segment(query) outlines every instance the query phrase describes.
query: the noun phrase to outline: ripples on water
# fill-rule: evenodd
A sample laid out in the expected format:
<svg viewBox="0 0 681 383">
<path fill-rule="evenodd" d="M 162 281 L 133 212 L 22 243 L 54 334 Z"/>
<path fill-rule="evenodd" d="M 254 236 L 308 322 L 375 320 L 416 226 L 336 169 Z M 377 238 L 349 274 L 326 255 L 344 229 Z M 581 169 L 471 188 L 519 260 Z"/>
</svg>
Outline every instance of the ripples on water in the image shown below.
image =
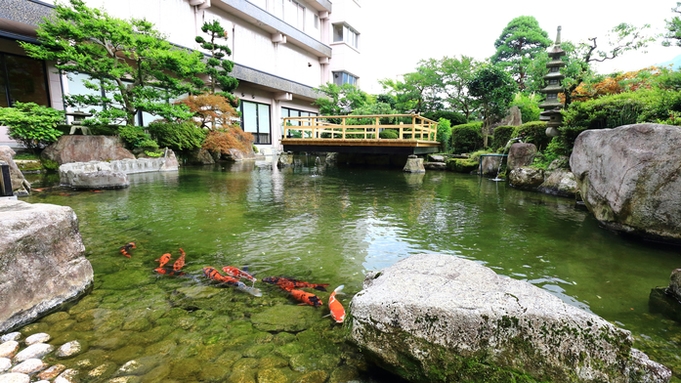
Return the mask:
<svg viewBox="0 0 681 383">
<path fill-rule="evenodd" d="M 179 173 L 132 175 L 130 188 L 105 192 L 43 193 L 25 199 L 29 202 L 46 202 L 71 206 L 76 211 L 88 255 L 95 268 L 96 287 L 107 288 L 111 274 L 138 278 L 126 289 L 125 283 L 115 285 L 127 299 L 142 299 L 148 280 L 156 257 L 183 247 L 187 253 L 187 272 L 193 277 L 181 281 L 162 279 L 164 289 L 185 288 L 206 283 L 200 276 L 202 266 L 243 265 L 258 276 L 285 275 L 334 285 L 345 284 L 349 297 L 360 290 L 365 273 L 384 268 L 415 253 L 442 253 L 474 260 L 493 268 L 497 273 L 533 283 L 571 304 L 597 314 L 634 332 L 640 347 L 663 361 L 675 358 L 681 333 L 676 324 L 647 313 L 647 298 L 651 288 L 667 284 L 670 271 L 678 266 L 678 250 L 627 240 L 600 228 L 587 212 L 576 208 L 571 200 L 515 190 L 503 184 L 472 176 L 432 171 L 425 174 L 405 174 L 400 171 L 306 167 L 279 169 L 270 163 L 260 162 L 202 168 L 182 168 Z M 128 264 L 117 252 L 118 245 L 135 240 L 139 247 Z M 274 304 L 294 304 L 283 297 Z"/>
</svg>

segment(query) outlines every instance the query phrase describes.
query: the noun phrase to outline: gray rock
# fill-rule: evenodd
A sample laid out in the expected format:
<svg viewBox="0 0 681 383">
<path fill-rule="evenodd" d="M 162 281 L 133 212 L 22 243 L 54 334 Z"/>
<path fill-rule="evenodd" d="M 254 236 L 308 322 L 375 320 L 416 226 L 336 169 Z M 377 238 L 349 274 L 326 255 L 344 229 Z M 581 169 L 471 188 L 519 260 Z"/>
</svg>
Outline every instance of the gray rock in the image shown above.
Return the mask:
<svg viewBox="0 0 681 383">
<path fill-rule="evenodd" d="M 504 157 L 501 155 L 480 155 L 480 166 L 478 170 L 479 174 L 488 176 L 492 176 L 496 177 L 499 173 L 500 168 L 500 164 L 504 161 Z"/>
<path fill-rule="evenodd" d="M 544 181 L 544 170 L 530 167 L 521 167 L 511 170 L 508 177 L 510 186 L 518 189 L 527 190 L 536 190 Z"/>
<path fill-rule="evenodd" d="M 632 347 L 632 335 L 599 317 L 567 304 L 548 292 L 529 283 L 497 275 L 490 269 L 475 262 L 447 255 L 422 254 L 409 257 L 386 269 L 367 277 L 362 291 L 351 300 L 351 337 L 371 358 L 413 382 L 442 381 L 512 381 L 526 374 L 540 381 L 585 382 L 668 382 L 671 377 L 670 370 L 650 360 Z M 409 280 L 409 288 L 404 287 L 405 280 Z"/>
<path fill-rule="evenodd" d="M 439 162 L 444 163 L 446 160 L 445 156 L 441 155 L 429 154 L 428 157 L 428 162 Z"/>
<path fill-rule="evenodd" d="M 57 383 L 77 383 L 78 381 L 78 371 L 74 369 L 66 369 L 52 382 Z"/>
<path fill-rule="evenodd" d="M 425 162 L 423 163 L 424 169 L 431 170 L 446 170 L 447 167 L 445 162 Z"/>
<path fill-rule="evenodd" d="M 406 163 L 403 169 L 404 172 L 415 173 L 425 173 L 425 169 L 423 163 L 424 162 L 422 158 L 418 158 L 417 156 L 413 155 L 409 155 Z"/>
<path fill-rule="evenodd" d="M 22 335 L 20 332 L 12 332 L 6 334 L 1 337 L 0 338 L 0 343 L 4 343 L 4 342 L 13 340 L 14 341 L 19 341 L 17 340 L 21 339 Z"/>
<path fill-rule="evenodd" d="M 75 341 L 68 342 L 59 347 L 56 352 L 56 356 L 62 358 L 67 358 L 75 355 L 81 352 L 82 350 L 81 344 L 77 340 L 73 340 Z"/>
<path fill-rule="evenodd" d="M 51 338 L 49 334 L 45 333 L 37 333 L 32 335 L 31 335 L 25 339 L 24 343 L 28 346 L 36 343 L 44 343 L 48 342 Z"/>
<path fill-rule="evenodd" d="M 130 183 L 126 174 L 122 172 L 116 172 L 109 170 L 102 170 L 90 172 L 85 172 L 74 170 L 63 172 L 60 169 L 60 183 L 65 186 L 69 186 L 76 189 L 117 189 L 129 187 Z"/>
<path fill-rule="evenodd" d="M 277 166 L 278 168 L 282 168 L 289 167 L 294 165 L 294 157 L 293 153 L 289 152 L 285 152 L 280 154 L 277 161 Z"/>
<path fill-rule="evenodd" d="M 70 207 L 45 204 L 29 204 L 21 200 L 0 200 L 0 239 L 0 285 L 0 331 L 2 332 L 32 321 L 42 314 L 67 301 L 76 298 L 88 290 L 93 281 L 93 270 L 91 264 L 84 256 L 85 250 L 80 234 L 76 215 Z"/>
<path fill-rule="evenodd" d="M 0 383 L 29 383 L 30 379 L 29 375 L 20 373 L 6 373 L 4 374 L 0 374 Z"/>
<path fill-rule="evenodd" d="M 580 194 L 587 208 L 601 224 L 608 228 L 638 236 L 647 239 L 681 242 L 681 172 L 681 157 L 677 149 L 681 146 L 681 129 L 675 126 L 652 124 L 628 125 L 613 129 L 591 130 L 584 131 L 577 137 L 570 160 L 570 166 L 576 177 Z"/>
<path fill-rule="evenodd" d="M 11 358 L 18 352 L 19 348 L 19 343 L 16 341 L 7 341 L 0 344 L 0 357 L 9 358 Z"/>
<path fill-rule="evenodd" d="M 525 166 L 528 166 L 532 164 L 533 160 L 537 153 L 537 149 L 535 145 L 530 143 L 515 143 L 511 145 L 509 150 L 507 162 L 507 167 L 509 171 Z"/>
<path fill-rule="evenodd" d="M 681 268 L 677 268 L 671 272 L 669 285 L 668 290 L 681 302 Z"/>
<path fill-rule="evenodd" d="M 13 359 L 15 363 L 19 363 L 29 359 L 39 359 L 53 351 L 54 347 L 51 345 L 43 343 L 38 343 L 31 345 L 17 353 Z"/>
<path fill-rule="evenodd" d="M 538 187 L 538 191 L 548 194 L 566 197 L 574 197 L 578 190 L 575 177 L 573 173 L 566 169 L 558 169 L 553 171 L 545 178 L 543 183 Z"/>
<path fill-rule="evenodd" d="M 49 366 L 40 359 L 35 358 L 31 358 L 24 361 L 15 366 L 11 370 L 11 372 L 18 373 L 22 373 L 32 375 L 38 372 L 43 370 Z"/>
<path fill-rule="evenodd" d="M 67 368 L 64 365 L 60 364 L 56 364 L 54 365 L 49 367 L 37 375 L 38 378 L 44 380 L 51 380 L 55 378 L 62 372 Z"/>
<path fill-rule="evenodd" d="M 31 187 L 30 183 L 25 179 L 23 174 L 18 167 L 13 158 L 16 153 L 8 146 L 0 146 L 0 163 L 4 162 L 9 166 L 11 183 L 14 194 L 18 196 L 24 196 L 28 195 Z"/>
<path fill-rule="evenodd" d="M 70 135 L 62 135 L 57 142 L 45 148 L 41 154 L 41 157 L 57 162 L 60 165 L 67 163 L 75 162 L 108 161 L 126 159 L 135 159 L 135 157 L 131 152 L 124 148 L 119 138 L 114 136 Z"/>
<path fill-rule="evenodd" d="M 329 166 L 336 166 L 338 161 L 338 153 L 336 152 L 330 152 L 325 154 L 325 164 Z"/>
<path fill-rule="evenodd" d="M 4 357 L 0 357 L 0 373 L 4 372 L 8 370 L 12 367 L 11 359 Z"/>
</svg>

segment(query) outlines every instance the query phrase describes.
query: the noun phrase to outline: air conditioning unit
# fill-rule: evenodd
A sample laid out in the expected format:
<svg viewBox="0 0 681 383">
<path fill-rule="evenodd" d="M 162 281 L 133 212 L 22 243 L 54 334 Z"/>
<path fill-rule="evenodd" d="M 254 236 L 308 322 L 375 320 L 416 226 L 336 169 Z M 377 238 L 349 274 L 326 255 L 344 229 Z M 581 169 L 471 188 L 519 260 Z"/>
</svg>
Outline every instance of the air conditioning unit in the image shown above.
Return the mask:
<svg viewBox="0 0 681 383">
<path fill-rule="evenodd" d="M 195 6 L 199 9 L 205 9 L 210 7 L 211 5 L 211 0 L 189 0 L 189 4 L 193 6 Z"/>
<path fill-rule="evenodd" d="M 285 44 L 287 41 L 287 39 L 285 35 L 280 33 L 275 33 L 271 35 L 271 41 L 274 43 L 280 43 Z"/>
</svg>

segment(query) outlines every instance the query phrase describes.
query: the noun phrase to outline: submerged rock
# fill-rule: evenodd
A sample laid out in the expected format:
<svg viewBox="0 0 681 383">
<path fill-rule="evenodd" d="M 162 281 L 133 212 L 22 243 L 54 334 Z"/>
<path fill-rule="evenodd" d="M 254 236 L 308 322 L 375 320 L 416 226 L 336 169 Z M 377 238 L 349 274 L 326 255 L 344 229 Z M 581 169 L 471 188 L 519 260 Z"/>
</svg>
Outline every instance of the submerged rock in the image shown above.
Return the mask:
<svg viewBox="0 0 681 383">
<path fill-rule="evenodd" d="M 633 340 L 629 331 L 618 328 L 601 318 L 565 303 L 548 292 L 528 283 L 495 274 L 492 270 L 474 262 L 447 255 L 422 254 L 409 257 L 386 269 L 366 278 L 364 288 L 351 302 L 352 321 L 351 338 L 376 362 L 412 382 L 447 381 L 483 382 L 494 381 L 611 382 L 669 382 L 672 372 L 631 347 Z M 407 278 L 410 288 L 403 288 Z"/>
</svg>

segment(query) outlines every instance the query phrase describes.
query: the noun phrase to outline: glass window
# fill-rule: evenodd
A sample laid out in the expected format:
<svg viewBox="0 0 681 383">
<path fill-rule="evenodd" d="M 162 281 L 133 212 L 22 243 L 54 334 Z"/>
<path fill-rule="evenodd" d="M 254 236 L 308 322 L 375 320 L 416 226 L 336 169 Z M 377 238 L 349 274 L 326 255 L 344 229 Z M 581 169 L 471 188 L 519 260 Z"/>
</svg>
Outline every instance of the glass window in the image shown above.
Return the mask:
<svg viewBox="0 0 681 383">
<path fill-rule="evenodd" d="M 15 101 L 24 102 L 33 102 L 39 105 L 49 106 L 49 98 L 47 78 L 47 74 L 44 62 L 27 57 L 8 54 L 0 53 L 0 93 L 0 106 L 6 107 L 13 105 Z"/>
<path fill-rule="evenodd" d="M 357 49 L 358 47 L 359 33 L 351 27 L 343 23 L 338 24 L 333 24 L 333 42 L 343 42 Z"/>
<path fill-rule="evenodd" d="M 334 82 L 335 85 L 340 85 L 338 86 L 345 84 L 357 85 L 357 81 L 358 79 L 357 77 L 346 72 L 333 72 Z"/>
<path fill-rule="evenodd" d="M 270 144 L 271 142 L 270 106 L 266 104 L 254 103 L 255 102 L 241 101 L 241 109 L 242 117 L 241 124 L 243 130 L 252 134 L 255 139 L 255 144 Z"/>
</svg>

